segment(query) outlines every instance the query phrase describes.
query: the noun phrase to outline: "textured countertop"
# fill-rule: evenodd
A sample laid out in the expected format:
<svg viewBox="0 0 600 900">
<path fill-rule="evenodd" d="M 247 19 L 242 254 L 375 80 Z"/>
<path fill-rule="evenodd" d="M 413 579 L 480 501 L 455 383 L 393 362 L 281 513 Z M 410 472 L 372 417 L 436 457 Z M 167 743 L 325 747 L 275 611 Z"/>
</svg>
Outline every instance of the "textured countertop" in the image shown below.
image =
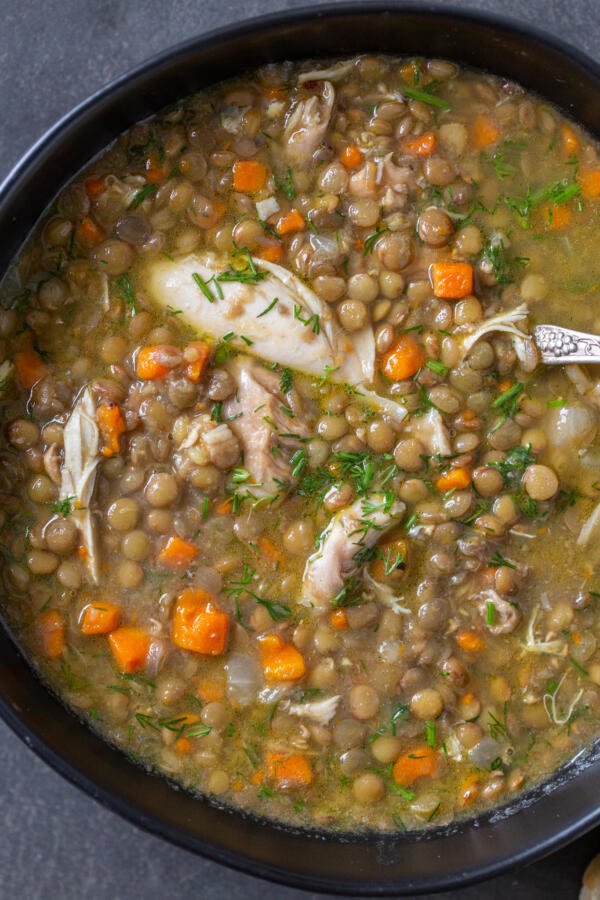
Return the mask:
<svg viewBox="0 0 600 900">
<path fill-rule="evenodd" d="M 0 899 L 51 900 L 158 900 L 169 896 L 209 898 L 292 900 L 322 896 L 270 885 L 191 855 L 138 830 L 70 786 L 30 752 L 0 722 Z M 0 0 L 0 181 L 25 150 L 51 124 L 89 94 L 148 57 L 186 38 L 245 17 L 309 4 L 305 0 L 197 0 L 53 0 Z M 600 831 L 596 831 L 555 855 L 524 870 L 475 887 L 445 895 L 451 900 L 510 898 L 514 900 L 570 899 L 578 896 L 581 874 L 590 857 L 600 850 Z M 454 5 L 467 9 L 486 9 L 528 20 L 560 36 L 592 55 L 599 55 L 600 5 L 597 0 L 455 0 Z"/>
</svg>

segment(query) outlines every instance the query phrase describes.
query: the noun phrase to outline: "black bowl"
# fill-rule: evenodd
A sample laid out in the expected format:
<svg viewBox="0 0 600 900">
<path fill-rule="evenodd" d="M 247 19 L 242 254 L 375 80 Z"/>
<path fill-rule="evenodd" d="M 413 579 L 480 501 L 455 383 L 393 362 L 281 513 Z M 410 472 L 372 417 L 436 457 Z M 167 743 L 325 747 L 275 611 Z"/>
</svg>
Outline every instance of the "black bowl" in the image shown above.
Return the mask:
<svg viewBox="0 0 600 900">
<path fill-rule="evenodd" d="M 511 806 L 456 825 L 419 834 L 330 834 L 289 829 L 218 806 L 177 789 L 162 778 L 143 771 L 85 726 L 54 697 L 37 677 L 5 629 L 0 629 L 0 715 L 30 748 L 73 783 L 132 822 L 182 846 L 249 873 L 302 888 L 359 895 L 402 895 L 447 888 L 480 880 L 539 857 L 563 845 L 600 822 L 600 763 L 594 749 Z M 35 145 L 0 188 L 0 273 L 7 266 L 43 210 L 74 173 L 124 129 L 180 97 L 269 61 L 370 52 L 383 52 L 444 57 L 506 76 L 541 94 L 596 134 L 600 125 L 600 68 L 580 53 L 527 27 L 485 15 L 466 13 L 439 6 L 366 5 L 362 2 L 306 9 L 255 20 L 212 33 L 171 50 L 107 86 L 66 117 Z"/>
</svg>

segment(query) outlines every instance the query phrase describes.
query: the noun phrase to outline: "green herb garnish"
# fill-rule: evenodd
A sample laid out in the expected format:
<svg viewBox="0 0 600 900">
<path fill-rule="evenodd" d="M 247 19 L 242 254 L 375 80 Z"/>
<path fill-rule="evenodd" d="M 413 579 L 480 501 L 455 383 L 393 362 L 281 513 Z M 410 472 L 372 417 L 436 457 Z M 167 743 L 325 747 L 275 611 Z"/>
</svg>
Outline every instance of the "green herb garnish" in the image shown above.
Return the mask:
<svg viewBox="0 0 600 900">
<path fill-rule="evenodd" d="M 129 205 L 129 209 L 136 209 L 143 201 L 157 192 L 159 186 L 155 183 L 149 183 L 136 194 Z"/>
<path fill-rule="evenodd" d="M 72 512 L 72 502 L 77 498 L 74 496 L 69 496 L 56 503 L 49 504 L 52 512 L 65 518 Z"/>
<path fill-rule="evenodd" d="M 116 285 L 120 293 L 119 296 L 131 309 L 134 316 L 138 312 L 135 293 L 129 276 L 128 274 L 122 274 L 116 281 Z"/>
<path fill-rule="evenodd" d="M 401 92 L 410 99 L 416 100 L 439 109 L 446 110 L 451 110 L 451 104 L 447 101 L 430 93 L 430 91 L 424 90 L 419 90 L 415 88 L 401 86 Z"/>
</svg>

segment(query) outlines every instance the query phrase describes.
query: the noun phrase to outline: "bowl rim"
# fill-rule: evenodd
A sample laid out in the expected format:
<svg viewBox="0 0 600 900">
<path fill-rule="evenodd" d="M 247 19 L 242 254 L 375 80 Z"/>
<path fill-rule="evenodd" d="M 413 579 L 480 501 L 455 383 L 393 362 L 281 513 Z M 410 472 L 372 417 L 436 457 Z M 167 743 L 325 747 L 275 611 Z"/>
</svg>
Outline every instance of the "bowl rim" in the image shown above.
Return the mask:
<svg viewBox="0 0 600 900">
<path fill-rule="evenodd" d="M 407 888 L 414 894 L 466 886 L 536 860 L 574 840 L 600 822 L 600 807 L 570 814 L 569 821 L 556 824 L 546 823 L 544 838 L 532 838 L 516 852 L 500 854 L 483 864 L 475 864 L 468 870 L 445 877 L 421 878 L 416 882 L 333 880 L 265 863 L 254 858 L 195 837 L 142 810 L 104 786 L 50 745 L 4 696 L 0 680 L 0 717 L 34 753 L 68 781 L 105 807 L 117 813 L 139 828 L 235 870 L 287 886 L 338 894 L 351 892 L 356 896 L 403 896 Z M 500 29 L 506 33 L 531 39 L 543 48 L 553 50 L 571 65 L 580 68 L 600 84 L 600 65 L 587 54 L 562 39 L 511 16 L 461 8 L 441 2 L 423 4 L 376 0 L 347 0 L 343 2 L 303 7 L 261 15 L 214 29 L 173 45 L 128 70 L 104 85 L 69 111 L 42 134 L 14 165 L 0 184 L 0 223 L 6 218 L 6 211 L 19 193 L 22 181 L 34 166 L 40 165 L 55 152 L 55 145 L 77 127 L 84 115 L 124 88 L 194 52 L 199 52 L 229 40 L 316 19 L 324 23 L 345 15 L 357 17 L 383 13 L 417 15 L 434 20 L 441 16 L 463 24 L 471 23 Z M 20 247 L 43 212 L 40 207 L 27 227 L 18 225 L 16 245 Z M 7 629 L 7 637 L 35 679 L 39 677 Z M 575 777 L 589 780 L 590 765 Z M 545 796 L 542 786 L 531 793 L 538 798 Z M 559 795 L 565 786 L 559 784 L 555 790 Z M 492 812 L 472 821 L 490 818 Z M 332 833 L 322 833 L 330 841 Z M 233 812 L 241 820 L 243 814 Z M 15 254 L 11 248 L 8 259 Z"/>
</svg>

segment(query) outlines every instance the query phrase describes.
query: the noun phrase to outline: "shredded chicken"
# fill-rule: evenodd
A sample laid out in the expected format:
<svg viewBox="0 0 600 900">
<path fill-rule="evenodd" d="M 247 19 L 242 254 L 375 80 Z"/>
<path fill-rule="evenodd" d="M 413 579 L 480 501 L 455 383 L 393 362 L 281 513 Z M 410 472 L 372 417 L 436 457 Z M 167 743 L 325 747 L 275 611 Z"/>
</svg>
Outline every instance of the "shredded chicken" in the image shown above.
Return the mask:
<svg viewBox="0 0 600 900">
<path fill-rule="evenodd" d="M 356 573 L 361 566 L 355 557 L 363 551 L 374 546 L 384 533 L 399 521 L 405 510 L 405 504 L 395 500 L 388 509 L 384 496 L 380 494 L 373 494 L 357 500 L 351 505 L 336 513 L 319 539 L 319 548 L 307 561 L 303 577 L 305 598 L 318 602 L 327 602 L 338 595 L 346 579 Z"/>
<path fill-rule="evenodd" d="M 578 392 L 583 395 L 584 395 L 593 388 L 593 383 L 583 367 L 578 364 L 569 364 L 564 367 L 565 373 Z"/>
<path fill-rule="evenodd" d="M 499 332 L 508 334 L 520 342 L 527 341 L 533 343 L 532 339 L 516 327 L 516 323 L 521 322 L 528 317 L 528 307 L 523 304 L 516 308 L 500 313 L 481 322 L 477 327 L 471 326 L 461 326 L 455 333 L 461 346 L 463 359 L 473 346 L 485 335 L 489 333 Z M 526 352 L 521 346 L 520 350 L 522 354 Z"/>
<path fill-rule="evenodd" d="M 308 436 L 308 429 L 302 417 L 289 418 L 281 409 L 286 407 L 286 396 L 281 393 L 277 376 L 248 357 L 238 356 L 229 366 L 237 386 L 236 395 L 225 403 L 223 409 L 224 416 L 230 421 L 229 427 L 241 444 L 244 452 L 244 465 L 252 477 L 244 486 L 256 497 L 274 496 L 281 493 L 292 481 L 289 450 L 299 447 L 298 439 L 281 437 L 280 433 L 297 435 L 301 438 Z M 296 396 L 294 403 L 300 402 Z"/>
<path fill-rule="evenodd" d="M 535 625 L 539 612 L 539 605 L 533 609 L 527 628 L 524 645 L 524 649 L 528 652 L 539 654 L 545 654 L 561 656 L 565 656 L 567 652 L 566 642 L 555 639 L 542 641 L 537 638 L 535 634 Z"/>
<path fill-rule="evenodd" d="M 391 398 L 383 397 L 376 393 L 371 391 L 362 384 L 358 386 L 358 392 L 360 400 L 367 405 L 376 407 L 377 408 L 395 422 L 399 424 L 406 418 L 407 414 L 406 408 L 392 399 Z"/>
<path fill-rule="evenodd" d="M 449 433 L 444 423 L 442 416 L 438 410 L 432 407 L 422 416 L 412 418 L 406 429 L 407 433 L 421 442 L 429 454 L 439 454 L 443 456 L 451 456 L 452 450 Z"/>
<path fill-rule="evenodd" d="M 399 600 L 404 598 L 397 598 L 393 591 L 388 587 L 373 578 L 365 568 L 363 577 L 368 588 L 371 588 L 377 599 L 385 605 L 389 607 L 393 612 L 399 615 L 410 615 L 411 611 L 408 607 L 402 606 Z"/>
<path fill-rule="evenodd" d="M 578 702 L 583 694 L 583 688 L 580 688 L 572 697 L 568 704 L 560 709 L 558 705 L 558 699 L 563 685 L 570 670 L 566 670 L 559 682 L 555 690 L 551 693 L 544 694 L 543 699 L 544 708 L 551 722 L 556 725 L 563 726 L 569 721 Z"/>
<path fill-rule="evenodd" d="M 337 64 L 327 69 L 313 70 L 301 73 L 298 78 L 298 84 L 302 84 L 309 82 L 324 80 L 335 82 L 341 80 L 350 73 L 356 62 L 356 60 L 346 62 Z"/>
<path fill-rule="evenodd" d="M 96 479 L 98 464 L 101 458 L 99 451 L 99 432 L 95 419 L 95 406 L 90 387 L 84 387 L 63 430 L 64 446 L 64 461 L 61 473 L 61 481 L 59 495 L 60 500 L 69 501 L 71 508 L 70 516 L 76 523 L 81 533 L 83 544 L 86 550 L 86 563 L 89 575 L 93 583 L 97 584 L 99 580 L 99 555 L 97 537 L 90 507 Z"/>
<path fill-rule="evenodd" d="M 315 94 L 296 103 L 287 117 L 284 132 L 284 138 L 286 145 L 286 155 L 290 163 L 297 165 L 307 165 L 311 160 L 314 152 L 323 141 L 327 132 L 333 109 L 335 97 L 335 92 L 331 81 L 323 81 L 320 95 Z"/>
<path fill-rule="evenodd" d="M 489 605 L 493 605 L 494 613 L 491 623 L 486 625 L 491 634 L 497 635 L 511 633 L 513 632 L 521 621 L 522 615 L 519 609 L 511 603 L 503 598 L 494 590 L 490 588 L 479 593 L 478 598 L 478 607 L 483 618 L 487 623 L 489 616 Z"/>
<path fill-rule="evenodd" d="M 341 695 L 336 695 L 309 702 L 296 704 L 291 704 L 287 710 L 289 714 L 310 719 L 312 721 L 325 726 L 329 723 L 336 713 L 339 702 L 341 699 Z"/>
<path fill-rule="evenodd" d="M 577 541 L 577 545 L 584 548 L 589 542 L 597 530 L 600 529 L 600 503 L 598 503 L 590 515 L 585 521 L 582 526 Z"/>
</svg>

